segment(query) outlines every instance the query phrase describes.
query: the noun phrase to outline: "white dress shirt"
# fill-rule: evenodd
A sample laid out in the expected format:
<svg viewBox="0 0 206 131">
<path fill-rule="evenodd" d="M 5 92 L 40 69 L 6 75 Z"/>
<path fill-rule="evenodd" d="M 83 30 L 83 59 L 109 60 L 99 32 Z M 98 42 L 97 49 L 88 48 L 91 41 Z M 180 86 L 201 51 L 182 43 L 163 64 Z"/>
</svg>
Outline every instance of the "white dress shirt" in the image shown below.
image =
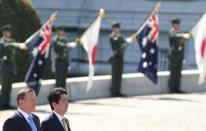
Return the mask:
<svg viewBox="0 0 206 131">
<path fill-rule="evenodd" d="M 30 114 L 28 114 L 19 108 L 18 109 L 18 110 L 24 117 L 27 121 L 29 124 L 29 122 L 28 118 Z"/>
<path fill-rule="evenodd" d="M 53 112 L 57 117 L 64 128 L 64 126 L 62 120 L 64 117 L 63 117 L 54 111 Z"/>
</svg>

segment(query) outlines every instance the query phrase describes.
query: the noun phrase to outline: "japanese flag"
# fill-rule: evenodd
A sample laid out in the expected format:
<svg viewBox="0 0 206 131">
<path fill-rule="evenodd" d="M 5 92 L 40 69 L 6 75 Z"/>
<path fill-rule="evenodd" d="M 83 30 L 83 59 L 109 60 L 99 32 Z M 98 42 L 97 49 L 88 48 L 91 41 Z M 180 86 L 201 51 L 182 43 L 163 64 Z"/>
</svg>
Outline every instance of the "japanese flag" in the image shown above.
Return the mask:
<svg viewBox="0 0 206 131">
<path fill-rule="evenodd" d="M 206 12 L 195 26 L 192 31 L 194 39 L 194 43 L 196 55 L 196 61 L 198 68 L 200 72 L 199 84 L 201 84 L 205 81 L 206 69 Z"/>
<path fill-rule="evenodd" d="M 99 15 L 96 19 L 88 28 L 83 34 L 80 39 L 81 42 L 88 55 L 89 65 L 89 78 L 87 86 L 87 91 L 89 91 L 89 90 L 92 86 L 94 73 L 95 69 L 95 60 L 97 47 L 98 43 L 98 39 L 99 35 L 100 27 L 102 17 L 100 16 Z"/>
</svg>

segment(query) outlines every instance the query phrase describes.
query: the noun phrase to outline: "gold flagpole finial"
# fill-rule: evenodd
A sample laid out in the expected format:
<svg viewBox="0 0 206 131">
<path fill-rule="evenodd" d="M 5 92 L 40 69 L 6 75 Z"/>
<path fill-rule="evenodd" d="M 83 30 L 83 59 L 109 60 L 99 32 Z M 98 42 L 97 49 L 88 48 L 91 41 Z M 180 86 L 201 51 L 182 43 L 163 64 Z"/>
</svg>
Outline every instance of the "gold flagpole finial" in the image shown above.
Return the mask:
<svg viewBox="0 0 206 131">
<path fill-rule="evenodd" d="M 155 9 L 155 11 L 158 11 L 160 7 L 161 3 L 160 1 L 156 4 Z"/>
<path fill-rule="evenodd" d="M 99 17 L 100 15 L 103 19 L 105 17 L 105 13 L 104 9 L 101 8 L 99 13 Z"/>
<path fill-rule="evenodd" d="M 56 19 L 57 11 L 55 12 L 50 16 L 50 20 L 53 21 Z"/>
</svg>

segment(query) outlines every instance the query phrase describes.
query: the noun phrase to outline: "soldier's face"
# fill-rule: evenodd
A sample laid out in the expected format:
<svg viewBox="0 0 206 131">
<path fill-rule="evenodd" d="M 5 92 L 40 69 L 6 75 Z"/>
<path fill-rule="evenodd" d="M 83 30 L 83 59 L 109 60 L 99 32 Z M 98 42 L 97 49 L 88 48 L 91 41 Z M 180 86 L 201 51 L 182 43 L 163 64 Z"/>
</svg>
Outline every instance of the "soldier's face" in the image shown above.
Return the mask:
<svg viewBox="0 0 206 131">
<path fill-rule="evenodd" d="M 173 28 L 176 30 L 179 30 L 180 26 L 180 24 L 173 24 Z"/>
<path fill-rule="evenodd" d="M 114 33 L 119 33 L 120 32 L 120 28 L 116 27 L 113 27 L 112 30 Z"/>
<path fill-rule="evenodd" d="M 65 32 L 63 30 L 59 30 L 58 29 L 57 34 L 59 37 L 63 37 Z"/>
<path fill-rule="evenodd" d="M 7 38 L 11 38 L 11 31 L 4 31 L 3 34 L 4 37 Z"/>
</svg>

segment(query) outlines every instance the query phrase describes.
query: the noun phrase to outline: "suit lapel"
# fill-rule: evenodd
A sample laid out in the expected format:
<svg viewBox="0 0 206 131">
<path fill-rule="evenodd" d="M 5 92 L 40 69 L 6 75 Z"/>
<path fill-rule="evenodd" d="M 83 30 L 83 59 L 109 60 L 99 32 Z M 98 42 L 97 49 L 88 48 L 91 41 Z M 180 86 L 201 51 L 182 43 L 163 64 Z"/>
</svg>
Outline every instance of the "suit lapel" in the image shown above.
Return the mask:
<svg viewBox="0 0 206 131">
<path fill-rule="evenodd" d="M 22 125 L 26 125 L 24 126 L 25 128 L 25 130 L 29 130 L 32 131 L 32 130 L 26 119 L 24 117 L 18 110 L 16 113 L 19 117 L 22 122 Z"/>
<path fill-rule="evenodd" d="M 56 125 L 56 126 L 59 130 L 57 131 L 65 131 L 64 127 L 63 127 L 58 118 L 54 113 L 52 113 L 52 117 L 54 121 L 54 122 Z"/>
</svg>

